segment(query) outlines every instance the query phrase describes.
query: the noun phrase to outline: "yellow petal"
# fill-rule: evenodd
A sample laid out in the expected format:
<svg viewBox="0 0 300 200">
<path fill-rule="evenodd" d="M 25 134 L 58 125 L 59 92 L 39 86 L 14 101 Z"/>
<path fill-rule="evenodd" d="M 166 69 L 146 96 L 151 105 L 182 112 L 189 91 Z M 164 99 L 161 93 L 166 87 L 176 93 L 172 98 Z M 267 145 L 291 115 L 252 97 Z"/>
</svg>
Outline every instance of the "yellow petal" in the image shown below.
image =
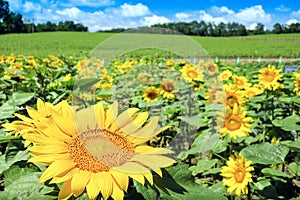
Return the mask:
<svg viewBox="0 0 300 200">
<path fill-rule="evenodd" d="M 122 190 L 117 186 L 115 181 L 113 181 L 114 185 L 113 186 L 113 192 L 111 196 L 114 200 L 123 200 L 124 196 L 124 194 L 123 190 Z"/>
<path fill-rule="evenodd" d="M 52 115 L 53 119 L 57 125 L 59 129 L 65 133 L 67 135 L 72 136 L 76 135 L 77 132 L 75 127 L 74 120 L 72 117 L 68 117 L 64 116 L 61 114 L 54 111 L 52 111 Z"/>
<path fill-rule="evenodd" d="M 118 103 L 116 100 L 112 105 L 111 104 L 106 112 L 105 128 L 105 129 L 109 129 L 108 128 L 112 123 L 113 122 L 116 120 L 118 113 Z"/>
<path fill-rule="evenodd" d="M 103 129 L 105 124 L 105 113 L 104 108 L 102 102 L 98 103 L 95 106 L 95 111 L 98 123 L 100 128 Z"/>
<path fill-rule="evenodd" d="M 51 184 L 53 183 L 57 183 L 64 182 L 72 178 L 74 174 L 78 172 L 79 170 L 79 168 L 75 168 L 69 171 L 67 171 L 59 176 L 54 177 L 49 183 Z"/>
<path fill-rule="evenodd" d="M 92 172 L 79 170 L 78 172 L 74 174 L 72 178 L 71 187 L 72 192 L 76 198 L 77 197 L 84 191 L 84 190 L 86 186 L 90 179 L 91 173 Z"/>
<path fill-rule="evenodd" d="M 135 149 L 135 152 L 141 154 L 171 154 L 174 152 L 166 148 L 155 148 L 150 146 L 142 145 L 141 146 L 137 146 Z"/>
<path fill-rule="evenodd" d="M 127 124 L 131 122 L 132 122 L 132 115 L 138 111 L 140 109 L 136 108 L 130 108 L 120 114 L 110 128 L 111 131 L 115 131 L 115 130 L 125 126 Z"/>
<path fill-rule="evenodd" d="M 153 119 L 148 122 L 145 126 L 132 134 L 131 135 L 131 136 L 144 139 L 145 138 L 149 138 L 153 133 L 158 124 L 159 117 L 154 117 Z"/>
<path fill-rule="evenodd" d="M 150 168 L 155 171 L 159 168 L 162 168 L 170 166 L 176 162 L 176 161 L 170 158 L 164 156 L 158 155 L 153 155 L 137 154 L 139 155 L 135 155 L 130 161 L 135 161 L 141 163 L 145 166 Z"/>
<path fill-rule="evenodd" d="M 47 115 L 47 114 L 44 103 L 40 98 L 38 98 L 37 103 L 37 109 L 40 114 L 44 117 L 48 116 Z"/>
<path fill-rule="evenodd" d="M 143 112 L 139 114 L 138 115 L 135 120 L 134 120 L 130 123 L 123 127 L 121 127 L 121 131 L 125 133 L 126 134 L 130 134 L 134 132 L 142 126 L 146 121 L 149 115 L 148 112 Z"/>
<path fill-rule="evenodd" d="M 65 181 L 62 186 L 59 193 L 58 198 L 60 200 L 66 200 L 73 195 L 71 189 L 71 180 L 67 180 L 69 181 Z"/>
<path fill-rule="evenodd" d="M 54 162 L 44 171 L 44 172 L 40 178 L 39 182 L 44 182 L 49 179 L 56 176 L 60 176 L 59 175 L 71 170 L 75 167 L 76 164 L 73 161 L 69 160 L 58 160 Z"/>
<path fill-rule="evenodd" d="M 102 197 L 105 199 L 108 199 L 111 195 L 113 191 L 113 180 L 111 174 L 107 172 L 99 172 L 101 173 L 97 173 L 91 174 L 91 178 L 90 181 L 87 186 L 87 192 L 90 199 L 95 199 L 101 190 Z"/>
<path fill-rule="evenodd" d="M 122 190 L 127 191 L 128 186 L 129 182 L 129 178 L 127 173 L 124 173 L 114 169 L 115 168 L 111 168 L 109 172 L 111 173 L 115 181 Z"/>
</svg>

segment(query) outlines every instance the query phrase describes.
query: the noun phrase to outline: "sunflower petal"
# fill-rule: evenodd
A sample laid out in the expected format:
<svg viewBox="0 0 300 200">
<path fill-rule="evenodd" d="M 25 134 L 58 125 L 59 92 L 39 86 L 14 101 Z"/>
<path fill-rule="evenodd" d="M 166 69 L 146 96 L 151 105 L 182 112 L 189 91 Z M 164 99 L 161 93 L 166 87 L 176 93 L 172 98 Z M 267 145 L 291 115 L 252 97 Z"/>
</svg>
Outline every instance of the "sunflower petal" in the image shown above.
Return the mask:
<svg viewBox="0 0 300 200">
<path fill-rule="evenodd" d="M 116 120 L 118 113 L 118 103 L 116 100 L 112 105 L 111 104 L 106 112 L 105 128 L 106 129 Z"/>
<path fill-rule="evenodd" d="M 69 180 L 64 182 L 60 190 L 58 197 L 59 200 L 66 200 L 73 195 L 71 188 L 71 179 Z"/>
<path fill-rule="evenodd" d="M 79 170 L 78 172 L 73 175 L 71 185 L 71 189 L 75 197 L 78 197 L 84 191 L 85 187 L 89 181 L 90 180 L 91 172 Z"/>
</svg>

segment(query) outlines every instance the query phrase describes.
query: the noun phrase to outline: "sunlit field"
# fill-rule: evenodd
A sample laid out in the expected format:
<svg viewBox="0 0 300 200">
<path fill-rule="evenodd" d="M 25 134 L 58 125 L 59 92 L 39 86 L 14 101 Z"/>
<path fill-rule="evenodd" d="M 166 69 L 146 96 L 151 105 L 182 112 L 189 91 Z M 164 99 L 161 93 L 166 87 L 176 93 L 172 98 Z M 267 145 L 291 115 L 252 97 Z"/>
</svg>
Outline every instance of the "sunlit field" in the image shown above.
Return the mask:
<svg viewBox="0 0 300 200">
<path fill-rule="evenodd" d="M 199 199 L 203 200 L 222 199 L 291 199 L 296 200 L 300 198 L 300 138 L 300 61 L 279 62 L 279 58 L 300 58 L 300 34 L 218 38 L 192 37 L 204 47 L 213 59 L 209 61 L 190 62 L 181 58 L 170 58 L 167 53 L 154 50 L 131 52 L 106 64 L 100 59 L 87 59 L 86 57 L 99 43 L 113 35 L 104 33 L 61 33 L 13 34 L 0 36 L 0 150 L 0 199 L 143 199 L 147 200 L 164 199 Z M 222 58 L 260 58 L 275 58 L 273 62 L 259 62 L 226 64 L 222 62 Z"/>
</svg>

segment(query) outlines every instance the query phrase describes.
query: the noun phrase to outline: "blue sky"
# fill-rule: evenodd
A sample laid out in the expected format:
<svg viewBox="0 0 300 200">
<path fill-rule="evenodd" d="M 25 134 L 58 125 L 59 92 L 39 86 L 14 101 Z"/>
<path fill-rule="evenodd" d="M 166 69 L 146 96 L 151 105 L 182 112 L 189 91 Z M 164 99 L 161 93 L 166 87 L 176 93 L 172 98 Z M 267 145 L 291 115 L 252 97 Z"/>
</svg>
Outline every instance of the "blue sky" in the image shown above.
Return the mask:
<svg viewBox="0 0 300 200">
<path fill-rule="evenodd" d="M 161 23 L 181 21 L 203 20 L 207 22 L 213 22 L 217 24 L 221 22 L 227 23 L 232 21 L 244 24 L 248 28 L 253 28 L 258 23 L 263 23 L 267 28 L 271 29 L 275 23 L 288 24 L 295 22 L 300 22 L 300 5 L 299 0 L 292 0 L 288 1 L 278 0 L 267 0 L 263 1 L 253 0 L 159 0 L 133 0 L 129 1 L 119 0 L 67 0 L 63 1 L 57 0 L 8 0 L 11 11 L 21 13 L 25 19 L 34 19 L 34 23 L 44 23 L 48 21 L 56 22 L 68 20 L 72 20 L 77 23 L 81 23 L 89 28 L 91 32 L 95 31 L 121 27 L 128 28 L 143 26 L 148 26 L 157 23 Z"/>
</svg>

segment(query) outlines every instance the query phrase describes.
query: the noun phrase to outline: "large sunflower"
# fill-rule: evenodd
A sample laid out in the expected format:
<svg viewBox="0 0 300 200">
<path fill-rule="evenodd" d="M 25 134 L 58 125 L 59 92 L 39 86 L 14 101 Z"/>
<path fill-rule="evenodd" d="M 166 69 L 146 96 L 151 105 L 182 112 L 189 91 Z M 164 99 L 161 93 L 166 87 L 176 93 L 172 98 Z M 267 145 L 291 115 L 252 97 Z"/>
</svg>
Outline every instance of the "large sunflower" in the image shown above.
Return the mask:
<svg viewBox="0 0 300 200">
<path fill-rule="evenodd" d="M 282 75 L 279 73 L 283 70 L 281 69 L 275 69 L 275 66 L 273 66 L 267 65 L 269 66 L 260 70 L 260 74 L 258 75 L 259 83 L 259 84 L 263 85 L 265 89 L 270 90 L 275 90 L 278 88 L 280 88 L 279 85 L 278 81 L 281 80 Z"/>
<path fill-rule="evenodd" d="M 248 136 L 250 132 L 252 132 L 250 128 L 251 124 L 250 123 L 254 120 L 250 117 L 246 117 L 246 111 L 244 111 L 241 107 L 236 104 L 235 104 L 232 110 L 228 105 L 226 109 L 225 118 L 221 116 L 220 115 L 219 121 L 220 125 L 221 123 L 225 124 L 221 130 L 221 135 L 222 137 L 227 135 L 228 134 L 229 134 L 231 139 L 234 140 L 238 137 Z"/>
<path fill-rule="evenodd" d="M 225 99 L 226 103 L 226 105 L 231 106 L 229 107 L 233 108 L 234 104 L 238 104 L 240 106 L 244 104 L 245 103 L 244 92 L 245 91 L 241 91 L 237 86 L 230 84 L 228 84 L 224 86 L 226 95 Z"/>
<path fill-rule="evenodd" d="M 76 197 L 81 195 L 85 189 L 90 199 L 95 199 L 100 193 L 104 200 L 110 197 L 114 199 L 122 199 L 128 187 L 130 177 L 144 185 L 146 178 L 149 183 L 153 185 L 153 179 L 151 170 L 162 176 L 161 168 L 172 165 L 175 161 L 161 154 L 171 153 L 170 150 L 163 148 L 156 148 L 146 145 L 145 143 L 169 127 L 158 128 L 158 118 L 152 118 L 147 124 L 148 112 L 141 112 L 136 108 L 130 108 L 118 115 L 118 103 L 116 102 L 106 108 L 100 103 L 85 109 L 78 111 L 74 114 L 73 109 L 64 101 L 56 106 L 42 102 L 40 99 L 37 104 L 37 111 L 31 108 L 27 108 L 30 118 L 18 115 L 24 121 L 19 121 L 4 125 L 7 131 L 14 133 L 21 134 L 27 143 L 33 143 L 29 150 L 32 157 L 29 161 L 35 163 L 49 166 L 40 177 L 40 182 L 44 182 L 51 179 L 50 183 L 63 183 L 59 193 L 58 199 L 67 199 L 73 195 Z"/>
<path fill-rule="evenodd" d="M 250 172 L 254 170 L 255 169 L 249 165 L 253 162 L 249 160 L 249 161 L 244 158 L 243 158 L 241 154 L 236 153 L 235 155 L 231 156 L 227 162 L 226 161 L 227 166 L 223 166 L 221 172 L 221 176 L 225 177 L 222 181 L 224 186 L 228 186 L 227 192 L 228 190 L 229 194 L 235 190 L 236 195 L 240 197 L 241 193 L 246 194 L 248 193 L 248 186 L 247 186 L 249 182 L 252 182 L 252 176 Z"/>
</svg>

